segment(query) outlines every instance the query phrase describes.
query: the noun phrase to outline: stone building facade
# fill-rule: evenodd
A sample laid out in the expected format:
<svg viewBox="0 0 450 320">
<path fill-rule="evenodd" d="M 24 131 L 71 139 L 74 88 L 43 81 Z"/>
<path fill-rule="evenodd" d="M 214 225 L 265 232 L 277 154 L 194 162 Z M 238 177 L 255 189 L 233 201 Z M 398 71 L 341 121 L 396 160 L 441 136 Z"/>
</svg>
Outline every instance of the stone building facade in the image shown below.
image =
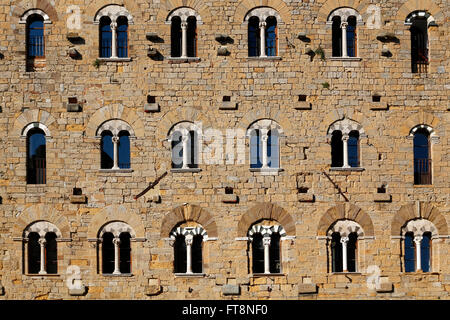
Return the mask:
<svg viewBox="0 0 450 320">
<path fill-rule="evenodd" d="M 0 120 L 2 148 L 0 154 L 0 299 L 424 299 L 448 299 L 450 290 L 450 215 L 449 80 L 448 2 L 443 0 L 404 0 L 386 1 L 330 0 L 308 1 L 280 0 L 195 1 L 167 0 L 74 0 L 58 1 L 42 0 L 0 1 Z M 171 133 L 177 125 L 185 123 L 187 132 L 195 124 L 202 148 L 197 155 L 201 160 L 196 168 L 172 168 Z M 273 171 L 250 167 L 250 127 L 278 131 L 279 164 Z M 253 272 L 253 242 L 257 235 L 280 234 L 278 272 Z M 175 239 L 179 234 L 189 239 L 201 234 L 201 272 L 174 273 Z M 113 132 L 112 143 L 125 130 L 128 134 L 130 166 L 101 169 L 102 132 Z M 106 232 L 122 243 L 130 241 L 130 272 L 102 272 L 102 256 Z M 427 71 L 412 71 L 411 20 L 424 16 L 428 37 Z M 415 183 L 414 146 L 416 130 L 428 130 L 432 183 Z M 346 137 L 356 131 L 358 165 L 332 167 L 332 141 L 336 130 Z M 29 136 L 39 131 L 45 141 L 45 180 L 28 183 Z M 108 30 L 112 37 L 127 37 L 126 51 L 118 45 L 107 58 L 99 53 L 102 16 L 121 26 L 120 17 L 127 19 L 126 36 L 115 26 Z M 38 271 L 45 271 L 50 239 L 45 236 L 50 233 L 56 235 L 56 272 L 30 272 L 31 234 L 41 238 Z M 358 239 L 352 250 L 354 270 L 333 270 L 336 257 L 331 244 L 336 233 L 341 238 L 340 251 L 352 233 Z M 179 15 L 183 33 L 191 17 L 196 17 L 196 48 L 184 47 L 190 36 L 180 38 L 181 57 L 173 57 L 173 17 Z M 357 20 L 341 26 L 356 28 L 356 35 L 344 31 L 354 42 L 347 55 L 334 56 L 335 15 L 344 22 L 351 15 Z M 276 28 L 276 33 L 260 33 L 255 47 L 262 46 L 258 56 L 249 56 L 249 25 L 254 17 L 261 20 L 272 16 L 277 22 L 259 27 Z M 40 16 L 46 54 L 30 54 L 30 17 Z M 407 273 L 406 244 L 408 232 L 416 241 L 413 254 L 416 269 Z M 265 35 L 274 36 L 275 54 L 264 55 Z M 238 147 L 226 149 L 235 140 L 225 132 L 245 132 Z M 428 232 L 432 236 L 428 248 L 419 243 Z M 154 186 L 141 197 L 135 197 L 155 181 Z M 429 260 L 417 259 L 427 249 Z M 128 241 L 119 237 L 126 232 Z"/>
</svg>

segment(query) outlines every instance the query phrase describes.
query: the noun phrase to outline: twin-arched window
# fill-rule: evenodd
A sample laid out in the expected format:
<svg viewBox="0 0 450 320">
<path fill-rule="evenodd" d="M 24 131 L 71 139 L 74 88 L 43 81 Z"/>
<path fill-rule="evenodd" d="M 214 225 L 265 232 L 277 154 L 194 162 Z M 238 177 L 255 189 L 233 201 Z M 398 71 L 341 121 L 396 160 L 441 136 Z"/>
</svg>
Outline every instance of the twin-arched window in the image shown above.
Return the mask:
<svg viewBox="0 0 450 320">
<path fill-rule="evenodd" d="M 403 245 L 404 255 L 404 271 L 407 272 L 416 272 L 414 271 L 431 272 L 432 243 L 432 237 L 437 231 L 434 225 L 429 220 L 421 219 L 417 219 L 415 220 L 410 220 L 402 229 L 403 237 L 404 241 Z"/>
<path fill-rule="evenodd" d="M 171 24 L 171 57 L 179 57 L 184 58 L 197 56 L 197 24 L 202 23 L 200 16 L 193 9 L 186 7 L 181 7 L 171 12 L 166 21 Z"/>
<path fill-rule="evenodd" d="M 111 169 L 115 170 L 122 169 L 131 169 L 130 148 L 130 139 L 132 135 L 132 129 L 126 122 L 117 119 L 107 121 L 101 125 L 97 131 L 97 135 L 100 136 L 100 142 L 101 158 L 100 156 L 101 169 Z"/>
<path fill-rule="evenodd" d="M 258 57 L 277 56 L 278 50 L 278 43 L 277 20 L 279 17 L 278 13 L 273 9 L 268 7 L 260 7 L 252 10 L 246 15 L 245 20 L 248 24 L 248 57 Z"/>
<path fill-rule="evenodd" d="M 282 133 L 281 127 L 274 121 L 269 119 L 263 119 L 257 121 L 250 126 L 247 132 L 250 141 L 250 169 L 276 169 L 280 168 L 280 137 Z"/>
<path fill-rule="evenodd" d="M 330 251 L 331 269 L 332 272 L 358 272 L 358 240 L 364 234 L 359 224 L 351 220 L 338 220 L 328 231 L 329 247 Z"/>
<path fill-rule="evenodd" d="M 357 123 L 349 119 L 345 119 L 336 122 L 330 126 L 328 131 L 331 138 L 331 167 L 336 168 L 342 167 L 343 168 L 355 168 L 360 167 L 360 136 L 363 132 L 361 126 Z"/>
<path fill-rule="evenodd" d="M 169 133 L 169 142 L 171 143 L 172 157 L 172 169 L 187 169 L 198 168 L 199 160 L 199 130 L 193 123 L 187 122 L 181 122 L 174 126 Z"/>
<path fill-rule="evenodd" d="M 176 227 L 171 233 L 170 238 L 174 241 L 173 245 L 174 251 L 174 273 L 183 274 L 198 274 L 203 273 L 203 242 L 207 237 L 206 231 L 201 227 Z"/>
<path fill-rule="evenodd" d="M 330 14 L 327 21 L 332 27 L 332 57 L 357 57 L 357 26 L 362 24 L 362 17 L 355 9 L 344 7 L 335 10 Z"/>
</svg>

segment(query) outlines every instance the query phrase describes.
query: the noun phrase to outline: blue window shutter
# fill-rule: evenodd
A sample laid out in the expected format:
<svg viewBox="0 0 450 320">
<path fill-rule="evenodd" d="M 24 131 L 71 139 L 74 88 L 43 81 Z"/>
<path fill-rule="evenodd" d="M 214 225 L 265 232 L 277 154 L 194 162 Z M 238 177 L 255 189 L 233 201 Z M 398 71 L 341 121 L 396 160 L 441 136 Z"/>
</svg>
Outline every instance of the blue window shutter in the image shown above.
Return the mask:
<svg viewBox="0 0 450 320">
<path fill-rule="evenodd" d="M 113 135 L 110 131 L 106 131 L 102 133 L 101 144 L 101 168 L 104 169 L 110 169 L 113 167 L 114 161 L 113 163 L 114 155 L 114 149 L 112 139 Z"/>
<path fill-rule="evenodd" d="M 27 147 L 27 183 L 32 184 L 46 184 L 46 142 L 45 133 L 40 129 L 33 129 L 28 132 Z"/>
<path fill-rule="evenodd" d="M 249 49 L 248 55 L 251 57 L 256 56 L 260 56 L 260 51 L 259 24 L 259 20 L 257 17 L 253 17 L 249 19 L 248 28 L 248 51 Z"/>
<path fill-rule="evenodd" d="M 109 18 L 107 17 L 102 17 L 100 21 L 100 57 L 104 58 L 108 58 L 111 57 L 112 53 L 112 33 L 110 24 L 111 22 Z"/>
<path fill-rule="evenodd" d="M 44 57 L 44 50 L 45 46 L 44 41 L 44 23 L 42 17 L 36 17 L 30 18 L 30 23 L 28 24 L 27 37 L 28 38 L 27 51 L 28 57 L 32 58 L 39 57 Z"/>
<path fill-rule="evenodd" d="M 188 159 L 188 167 L 191 168 L 197 168 L 198 166 L 198 136 L 197 132 L 193 131 L 189 131 L 188 146 L 187 145 Z"/>
<path fill-rule="evenodd" d="M 268 141 L 267 150 L 268 166 L 271 168 L 279 168 L 279 147 L 280 149 L 279 140 L 279 135 L 277 130 L 276 129 L 274 130 L 270 130 L 268 133 Z"/>
<path fill-rule="evenodd" d="M 128 22 L 126 18 L 121 16 L 118 20 L 117 33 L 117 53 L 118 57 L 123 58 L 128 57 Z"/>
<path fill-rule="evenodd" d="M 411 233 L 406 233 L 404 243 L 404 258 L 405 272 L 414 272 L 415 270 L 415 249 L 413 239 L 413 234 Z"/>
<path fill-rule="evenodd" d="M 262 153 L 260 131 L 258 130 L 252 130 L 250 136 L 250 167 L 253 168 L 260 168 L 262 167 L 262 163 L 261 159 Z"/>
<path fill-rule="evenodd" d="M 119 135 L 118 156 L 119 168 L 123 169 L 127 169 L 131 167 L 130 162 L 130 142 L 129 133 L 125 131 L 120 131 Z"/>
<path fill-rule="evenodd" d="M 172 135 L 172 143 L 171 141 L 172 148 L 172 168 L 181 168 L 183 164 L 183 151 L 182 140 L 182 136 L 181 132 L 177 131 L 175 131 Z"/>
<path fill-rule="evenodd" d="M 421 243 L 421 263 L 422 271 L 425 272 L 429 272 L 430 270 L 430 253 L 431 233 L 427 232 L 423 234 L 423 237 Z"/>
<path fill-rule="evenodd" d="M 351 167 L 359 167 L 359 134 L 357 131 L 354 131 L 350 132 L 349 137 L 347 144 L 348 148 L 348 162 Z"/>
<path fill-rule="evenodd" d="M 276 20 L 274 17 L 270 17 L 265 21 L 267 22 L 266 29 L 266 55 L 269 56 L 276 56 L 276 42 L 277 38 L 276 29 Z"/>
</svg>

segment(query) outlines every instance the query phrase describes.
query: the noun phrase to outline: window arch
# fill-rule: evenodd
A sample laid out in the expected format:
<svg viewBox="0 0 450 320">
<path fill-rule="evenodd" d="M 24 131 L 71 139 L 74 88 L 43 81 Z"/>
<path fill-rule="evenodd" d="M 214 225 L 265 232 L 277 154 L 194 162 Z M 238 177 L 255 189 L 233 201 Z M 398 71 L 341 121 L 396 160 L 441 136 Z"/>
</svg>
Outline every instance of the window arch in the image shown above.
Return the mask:
<svg viewBox="0 0 450 320">
<path fill-rule="evenodd" d="M 208 236 L 205 230 L 200 226 L 195 227 L 177 227 L 170 233 L 170 239 L 174 241 L 174 273 L 185 274 L 199 274 L 203 273 L 203 242 L 207 240 Z"/>
<path fill-rule="evenodd" d="M 131 243 L 135 238 L 134 230 L 126 223 L 119 221 L 113 221 L 115 222 L 110 222 L 103 226 L 99 233 L 98 237 L 100 240 L 101 248 L 99 248 L 99 254 L 101 270 L 98 270 L 103 274 L 112 274 L 116 275 L 125 274 L 132 274 L 132 252 Z"/>
<path fill-rule="evenodd" d="M 277 11 L 269 7 L 259 7 L 253 9 L 246 14 L 244 20 L 248 25 L 248 53 L 249 57 L 257 57 L 278 56 L 278 33 L 277 26 L 281 18 Z"/>
<path fill-rule="evenodd" d="M 403 264 L 405 272 L 412 272 L 417 271 L 430 272 L 432 268 L 432 238 L 437 235 L 437 229 L 431 221 L 424 219 L 409 220 L 402 229 L 402 234 L 404 254 L 403 255 Z"/>
<path fill-rule="evenodd" d="M 331 270 L 333 272 L 358 272 L 358 241 L 363 237 L 364 233 L 360 225 L 352 220 L 339 220 L 328 230 L 329 252 L 330 250 Z"/>
<path fill-rule="evenodd" d="M 46 221 L 38 221 L 29 225 L 24 231 L 24 237 L 26 244 L 24 247 L 25 251 L 24 253 L 26 258 L 23 260 L 27 262 L 27 266 L 24 268 L 28 274 L 39 274 L 43 275 L 48 274 L 58 274 L 57 238 L 61 238 L 61 233 L 57 227 L 51 223 Z"/>
<path fill-rule="evenodd" d="M 280 138 L 283 133 L 282 129 L 275 121 L 268 119 L 255 121 L 247 130 L 247 137 L 249 137 L 250 169 L 280 169 Z"/>
<path fill-rule="evenodd" d="M 248 238 L 251 243 L 252 263 L 252 273 L 256 274 L 261 273 L 267 274 L 280 273 L 282 272 L 281 263 L 281 240 L 286 237 L 286 232 L 282 226 L 268 222 L 262 222 L 252 226 L 248 233 Z"/>
<path fill-rule="evenodd" d="M 429 48 L 428 27 L 431 25 L 435 25 L 435 21 L 433 17 L 428 12 L 419 10 L 413 12 L 408 15 L 405 21 L 405 25 L 410 25 L 411 41 L 411 65 L 412 73 L 425 73 L 428 71 L 429 57 Z"/>
<path fill-rule="evenodd" d="M 172 11 L 168 16 L 166 20 L 171 26 L 171 57 L 178 57 L 182 58 L 193 57 L 197 57 L 197 26 L 203 23 L 201 17 L 194 9 L 187 7 L 181 7 Z"/>
<path fill-rule="evenodd" d="M 332 35 L 332 57 L 358 57 L 357 46 L 357 26 L 363 25 L 362 17 L 354 8 L 343 7 L 335 10 L 328 16 L 327 23 L 331 25 Z"/>
<path fill-rule="evenodd" d="M 193 169 L 198 168 L 199 160 L 199 149 L 201 134 L 198 127 L 194 124 L 189 122 L 180 122 L 173 127 L 170 131 L 168 140 L 171 144 L 172 158 L 172 169 Z"/>
<path fill-rule="evenodd" d="M 131 150 L 130 139 L 134 138 L 134 133 L 132 129 L 125 121 L 118 119 L 105 121 L 97 130 L 97 137 L 100 137 L 100 165 L 101 169 L 113 169 L 111 170 L 127 169 L 131 169 L 131 156 L 130 158 Z"/>
<path fill-rule="evenodd" d="M 99 54 L 100 58 L 128 58 L 129 55 L 128 50 L 128 28 L 129 24 L 133 24 L 133 18 L 124 7 L 117 5 L 108 5 L 99 10 L 94 17 L 94 24 L 99 24 Z"/>
<path fill-rule="evenodd" d="M 46 134 L 40 127 L 34 127 L 26 131 L 27 143 L 27 184 L 46 184 Z"/>
<path fill-rule="evenodd" d="M 360 142 L 360 137 L 364 137 L 365 133 L 360 124 L 352 120 L 344 119 L 336 122 L 331 125 L 328 130 L 328 137 L 331 138 L 331 167 L 336 168 L 340 167 L 345 168 L 355 168 L 360 167 L 361 163 Z"/>
</svg>

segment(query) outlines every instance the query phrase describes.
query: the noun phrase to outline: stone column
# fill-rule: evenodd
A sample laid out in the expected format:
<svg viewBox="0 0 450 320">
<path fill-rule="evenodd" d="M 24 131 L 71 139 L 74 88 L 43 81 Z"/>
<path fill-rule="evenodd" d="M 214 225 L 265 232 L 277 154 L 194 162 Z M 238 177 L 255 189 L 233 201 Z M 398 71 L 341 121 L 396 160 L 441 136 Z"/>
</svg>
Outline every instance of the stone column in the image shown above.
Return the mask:
<svg viewBox="0 0 450 320">
<path fill-rule="evenodd" d="M 344 168 L 348 168 L 350 167 L 348 163 L 348 145 L 349 135 L 347 134 L 343 134 L 342 138 L 343 144 L 343 166 Z"/>
<path fill-rule="evenodd" d="M 266 274 L 270 274 L 270 258 L 269 251 L 271 240 L 271 238 L 269 237 L 263 237 L 264 253 L 264 273 Z"/>
<path fill-rule="evenodd" d="M 117 35 L 116 31 L 117 27 L 117 23 L 116 22 L 112 22 L 110 25 L 112 34 L 111 53 L 111 58 L 117 58 Z"/>
<path fill-rule="evenodd" d="M 120 239 L 117 237 L 116 236 L 113 240 L 114 248 L 114 269 L 113 274 L 121 274 L 119 264 L 119 251 Z"/>
<path fill-rule="evenodd" d="M 268 168 L 268 161 L 267 156 L 268 144 L 267 146 L 268 140 L 268 130 L 266 129 L 260 129 L 261 133 L 262 149 L 262 168 Z"/>
<path fill-rule="evenodd" d="M 187 56 L 187 26 L 188 26 L 187 22 L 181 22 L 182 36 L 182 51 L 181 56 L 182 58 L 186 58 Z"/>
<path fill-rule="evenodd" d="M 340 240 L 340 241 L 342 245 L 342 254 L 343 272 L 347 272 L 347 244 L 349 240 L 349 238 L 347 237 L 342 237 Z"/>
<path fill-rule="evenodd" d="M 264 21 L 259 23 L 260 31 L 260 57 L 266 57 L 265 46 L 265 36 L 266 22 Z"/>
<path fill-rule="evenodd" d="M 118 162 L 118 150 L 119 136 L 118 138 L 115 134 L 112 138 L 113 146 L 113 168 L 111 169 L 119 169 Z"/>
<path fill-rule="evenodd" d="M 348 22 L 343 22 L 341 23 L 342 37 L 342 56 L 344 57 L 348 57 L 347 48 L 347 30 Z"/>
<path fill-rule="evenodd" d="M 416 271 L 418 271 L 422 270 L 421 265 L 421 242 L 423 238 L 422 236 L 415 236 L 414 239 L 416 250 Z"/>
<path fill-rule="evenodd" d="M 40 246 L 40 269 L 39 274 L 47 274 L 47 272 L 45 270 L 45 249 L 46 239 L 43 237 L 41 237 L 38 241 L 38 242 Z"/>
<path fill-rule="evenodd" d="M 186 250 L 186 272 L 187 274 L 191 274 L 193 273 L 192 268 L 192 252 L 191 252 L 193 241 L 193 235 L 191 234 L 189 234 L 185 236 Z"/>
<path fill-rule="evenodd" d="M 183 158 L 182 169 L 188 169 L 188 160 L 189 162 L 188 155 L 188 146 L 189 132 L 183 130 L 182 135 L 182 142 L 183 154 Z"/>
</svg>

